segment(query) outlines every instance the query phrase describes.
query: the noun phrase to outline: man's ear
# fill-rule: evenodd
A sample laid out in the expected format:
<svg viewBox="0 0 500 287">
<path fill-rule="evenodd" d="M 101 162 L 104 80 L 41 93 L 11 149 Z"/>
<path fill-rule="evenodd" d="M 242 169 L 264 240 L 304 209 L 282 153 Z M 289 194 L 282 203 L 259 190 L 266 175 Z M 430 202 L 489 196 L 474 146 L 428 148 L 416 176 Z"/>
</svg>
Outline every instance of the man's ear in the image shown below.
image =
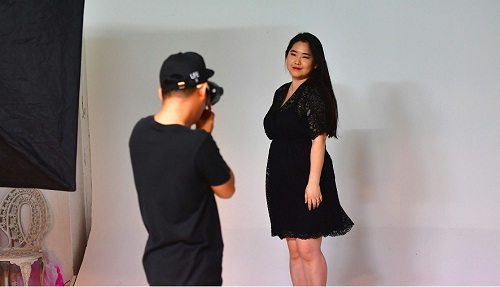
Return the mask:
<svg viewBox="0 0 500 287">
<path fill-rule="evenodd" d="M 160 101 L 163 101 L 163 96 L 162 89 L 160 86 L 158 89 L 158 94 Z"/>
<path fill-rule="evenodd" d="M 204 101 L 206 97 L 206 92 L 208 84 L 208 83 L 204 82 L 206 83 L 199 84 L 196 86 L 197 90 L 197 93 L 201 96 Z"/>
</svg>

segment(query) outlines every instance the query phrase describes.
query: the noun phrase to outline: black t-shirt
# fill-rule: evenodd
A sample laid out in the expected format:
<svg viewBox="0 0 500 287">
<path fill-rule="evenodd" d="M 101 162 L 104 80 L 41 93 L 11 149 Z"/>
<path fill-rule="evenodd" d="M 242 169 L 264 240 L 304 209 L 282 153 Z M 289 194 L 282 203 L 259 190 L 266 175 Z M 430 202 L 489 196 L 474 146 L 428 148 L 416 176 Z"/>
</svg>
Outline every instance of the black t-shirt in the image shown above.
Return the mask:
<svg viewBox="0 0 500 287">
<path fill-rule="evenodd" d="M 230 177 L 229 169 L 219 152 L 217 145 L 210 134 L 200 130 L 194 130 L 181 125 L 163 125 L 155 121 L 152 115 L 140 120 L 133 129 L 129 143 L 132 166 L 143 221 L 149 234 L 143 258 L 143 263 L 149 284 L 154 285 L 221 285 L 222 259 L 223 244 L 217 207 L 211 185 L 219 185 L 228 181 Z"/>
</svg>

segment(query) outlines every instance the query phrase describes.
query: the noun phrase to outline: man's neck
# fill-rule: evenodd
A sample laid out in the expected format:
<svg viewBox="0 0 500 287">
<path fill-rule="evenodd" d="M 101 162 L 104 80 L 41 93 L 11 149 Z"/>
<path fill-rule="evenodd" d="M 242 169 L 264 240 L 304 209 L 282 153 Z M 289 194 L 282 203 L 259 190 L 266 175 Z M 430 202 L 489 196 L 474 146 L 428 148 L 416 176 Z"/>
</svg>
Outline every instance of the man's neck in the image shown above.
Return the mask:
<svg viewBox="0 0 500 287">
<path fill-rule="evenodd" d="M 193 124 L 189 120 L 190 118 L 190 113 L 189 109 L 185 105 L 174 103 L 165 103 L 162 107 L 162 109 L 154 115 L 154 120 L 159 123 L 165 125 L 177 124 L 189 127 Z"/>
</svg>

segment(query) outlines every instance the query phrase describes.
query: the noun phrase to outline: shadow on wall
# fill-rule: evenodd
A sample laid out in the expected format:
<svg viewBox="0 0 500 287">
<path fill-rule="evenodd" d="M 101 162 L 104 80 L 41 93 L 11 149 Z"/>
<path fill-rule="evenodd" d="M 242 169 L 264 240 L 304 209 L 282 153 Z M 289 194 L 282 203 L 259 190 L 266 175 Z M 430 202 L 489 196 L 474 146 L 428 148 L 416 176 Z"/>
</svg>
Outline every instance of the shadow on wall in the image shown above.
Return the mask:
<svg viewBox="0 0 500 287">
<path fill-rule="evenodd" d="M 421 221 L 419 207 L 426 200 L 430 177 L 434 170 L 428 170 L 430 165 L 425 163 L 426 158 L 424 153 L 433 146 L 426 132 L 433 122 L 432 114 L 426 102 L 426 93 L 417 85 L 410 82 L 378 83 L 371 86 L 366 98 L 357 97 L 346 86 L 336 85 L 336 93 L 339 104 L 340 122 L 339 140 L 333 156 L 338 180 L 339 195 L 344 207 L 353 206 L 345 209 L 356 224 L 346 240 L 346 249 L 334 251 L 346 260 L 344 266 L 335 266 L 330 274 L 338 274 L 338 284 L 349 285 L 411 284 L 417 281 L 418 275 L 414 268 L 413 263 L 419 254 L 414 241 L 418 226 Z M 342 129 L 342 124 L 350 127 Z M 443 162 L 435 159 L 433 163 Z"/>
</svg>

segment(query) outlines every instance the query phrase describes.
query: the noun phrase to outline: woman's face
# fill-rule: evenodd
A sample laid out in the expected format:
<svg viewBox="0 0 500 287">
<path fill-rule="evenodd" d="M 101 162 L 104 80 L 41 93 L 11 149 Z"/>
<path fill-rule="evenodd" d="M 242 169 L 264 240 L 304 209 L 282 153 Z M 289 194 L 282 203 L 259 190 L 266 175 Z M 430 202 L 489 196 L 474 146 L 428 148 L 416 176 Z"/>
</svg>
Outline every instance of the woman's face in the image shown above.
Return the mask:
<svg viewBox="0 0 500 287">
<path fill-rule="evenodd" d="M 299 41 L 293 44 L 286 57 L 288 70 L 291 75 L 293 79 L 300 80 L 307 79 L 310 75 L 314 68 L 314 59 L 308 43 Z"/>
</svg>

